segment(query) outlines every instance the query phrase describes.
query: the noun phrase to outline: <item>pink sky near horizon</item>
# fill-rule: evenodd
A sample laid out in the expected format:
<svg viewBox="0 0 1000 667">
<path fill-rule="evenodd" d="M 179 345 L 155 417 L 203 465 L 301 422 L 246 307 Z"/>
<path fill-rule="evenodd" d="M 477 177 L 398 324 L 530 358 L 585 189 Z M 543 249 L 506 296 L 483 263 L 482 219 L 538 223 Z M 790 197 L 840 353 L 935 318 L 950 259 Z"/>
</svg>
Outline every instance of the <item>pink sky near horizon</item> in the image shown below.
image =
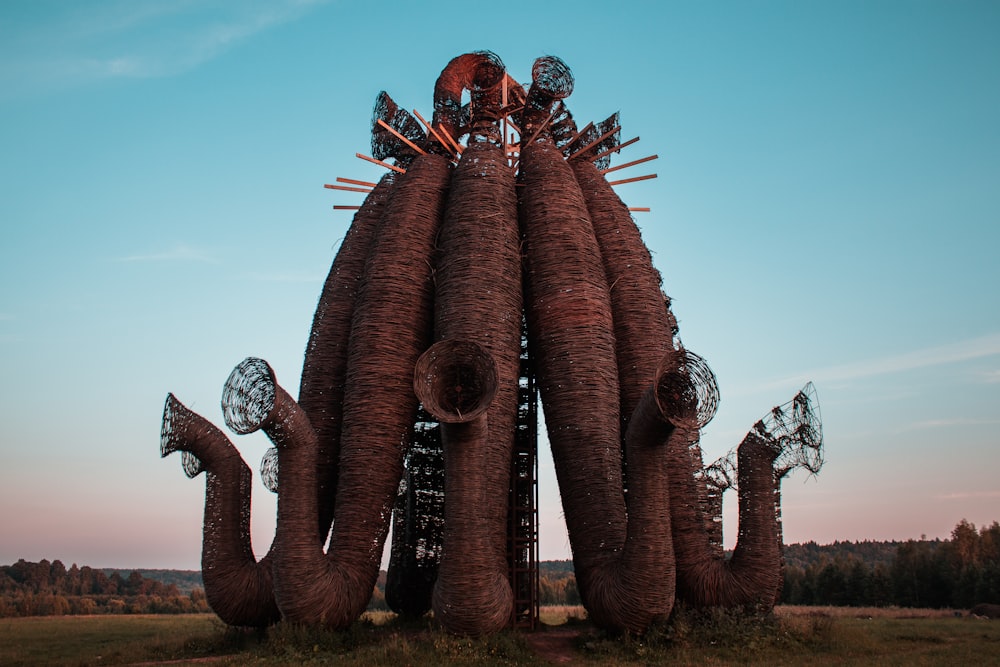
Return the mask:
<svg viewBox="0 0 1000 667">
<path fill-rule="evenodd" d="M 566 102 L 580 125 L 620 110 L 623 137 L 642 137 L 611 164 L 657 154 L 659 159 L 624 175 L 657 173 L 658 178 L 617 187 L 627 205 L 652 208 L 635 216 L 674 306 L 685 346 L 707 359 L 720 382 L 721 409 L 701 437 L 706 463 L 735 447 L 756 420 L 812 380 L 817 389 L 824 422 L 826 465 L 815 479 L 796 471 L 782 486 L 785 541 L 945 539 L 962 518 L 981 526 L 1000 520 L 1000 260 L 1000 86 L 1000 4 L 983 0 L 942 3 L 770 0 L 758 3 L 617 2 L 610 21 L 607 5 L 582 0 L 570 11 L 542 4 L 513 5 L 496 31 L 466 29 L 468 5 L 440 2 L 415 12 L 409 4 L 295 0 L 194 3 L 102 1 L 0 4 L 0 222 L 0 508 L 0 563 L 47 559 L 98 567 L 199 569 L 204 480 L 184 477 L 178 456 L 159 459 L 159 423 L 167 391 L 222 428 L 220 388 L 234 365 L 249 355 L 268 359 L 283 386 L 295 395 L 316 300 L 351 215 L 330 207 L 361 201 L 321 187 L 339 176 L 376 181 L 382 170 L 354 157 L 369 150 L 370 108 L 380 90 L 428 117 L 435 78 L 451 57 L 473 50 L 493 49 L 517 81 L 528 81 L 535 57 L 556 54 L 573 69 L 577 86 Z M 540 478 L 542 559 L 569 558 L 552 464 L 543 452 Z M 253 536 L 257 555 L 265 554 L 273 534 L 274 498 L 254 479 Z M 270 443 L 257 435 L 231 437 L 254 472 Z M 437 35 L 444 15 L 459 17 L 448 38 L 414 42 L 414 35 Z M 735 501 L 726 503 L 727 546 L 736 539 Z M 508 19 L 521 10 L 534 17 L 511 33 Z"/>
</svg>

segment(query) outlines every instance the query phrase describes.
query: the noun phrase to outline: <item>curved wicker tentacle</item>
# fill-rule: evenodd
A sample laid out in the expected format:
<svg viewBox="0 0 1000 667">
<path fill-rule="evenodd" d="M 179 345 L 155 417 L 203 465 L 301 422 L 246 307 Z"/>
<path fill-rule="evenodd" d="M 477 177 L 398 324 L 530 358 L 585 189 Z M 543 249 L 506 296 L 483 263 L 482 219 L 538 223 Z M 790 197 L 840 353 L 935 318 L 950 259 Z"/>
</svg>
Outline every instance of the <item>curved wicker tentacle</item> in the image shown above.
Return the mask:
<svg viewBox="0 0 1000 667">
<path fill-rule="evenodd" d="M 619 624 L 605 613 L 605 600 L 597 598 L 597 578 L 610 572 L 625 541 L 625 505 L 622 491 L 618 382 L 610 304 L 606 280 L 583 197 L 568 166 L 550 140 L 544 137 L 521 147 L 519 209 L 525 242 L 526 310 L 530 343 L 534 346 L 538 383 L 581 595 L 594 622 L 603 626 Z"/>
<path fill-rule="evenodd" d="M 538 382 L 581 594 L 595 622 L 608 621 L 597 617 L 600 601 L 591 598 L 589 587 L 596 572 L 610 568 L 624 543 L 625 507 L 621 488 L 618 383 L 610 305 L 605 277 L 583 198 L 568 166 L 550 141 L 540 139 L 521 147 L 520 176 L 521 182 L 519 208 L 525 243 L 526 310 L 530 344 L 534 345 Z"/>
<path fill-rule="evenodd" d="M 316 484 L 318 444 L 307 415 L 277 383 L 269 365 L 264 360 L 249 358 L 236 367 L 227 381 L 223 401 L 227 425 L 239 434 L 263 430 L 279 450 L 279 488 L 274 556 L 274 578 L 275 598 L 285 620 L 295 622 L 324 623 L 333 627 L 345 627 L 355 620 L 371 596 L 373 581 L 369 582 L 365 572 L 333 558 L 327 559 L 314 531 L 318 513 L 318 498 L 314 491 Z M 367 543 L 354 545 L 354 552 L 367 551 Z"/>
<path fill-rule="evenodd" d="M 630 487 L 630 507 L 626 515 L 621 472 L 622 463 L 619 376 L 613 320 L 613 305 L 602 254 L 583 194 L 574 173 L 551 142 L 540 119 L 552 106 L 547 89 L 565 90 L 552 82 L 572 81 L 561 62 L 539 88 L 529 91 L 523 124 L 543 128 L 537 139 L 521 146 L 521 213 L 526 245 L 529 338 L 537 351 L 538 378 L 581 592 L 592 619 L 601 626 L 643 633 L 655 619 L 670 614 L 673 596 L 670 526 L 663 520 L 668 510 L 665 457 L 652 447 L 636 445 L 637 455 L 648 465 L 634 495 Z M 655 368 L 666 351 L 678 354 L 670 345 L 660 349 L 644 380 L 650 386 Z M 648 434 L 633 433 L 634 442 L 647 442 Z"/>
<path fill-rule="evenodd" d="M 468 90 L 472 95 L 473 107 L 479 107 L 484 98 L 495 96 L 506 75 L 503 64 L 497 56 L 487 51 L 462 54 L 451 60 L 438 77 L 434 91 L 434 107 L 433 124 L 442 129 L 455 140 L 465 133 L 462 121 L 462 92 Z M 483 125 L 479 131 L 494 132 L 489 126 L 495 126 L 500 110 L 496 104 L 492 117 L 487 116 L 482 109 L 476 109 L 475 114 Z M 451 149 L 446 149 L 447 154 L 451 154 Z M 469 125 L 476 123 L 475 118 Z"/>
<path fill-rule="evenodd" d="M 444 426 L 446 474 L 445 535 L 441 567 L 434 598 L 435 614 L 449 630 L 461 634 L 478 635 L 496 631 L 511 620 L 513 599 L 506 566 L 506 535 L 509 480 L 517 414 L 522 309 L 521 262 L 514 178 L 502 149 L 492 141 L 500 138 L 495 123 L 500 107 L 499 89 L 474 93 L 474 112 L 470 141 L 453 176 L 439 240 L 440 255 L 436 268 L 435 313 L 435 338 L 441 341 L 465 341 L 478 344 L 496 363 L 500 386 L 488 414 L 488 433 L 474 444 L 461 444 L 452 426 Z M 478 501 L 474 503 L 456 499 L 472 493 Z M 466 533 L 459 532 L 455 525 L 462 520 Z M 474 520 L 465 521 L 470 511 L 479 514 Z M 463 426 L 462 432 L 475 431 L 473 427 Z"/>
<path fill-rule="evenodd" d="M 537 140 L 545 134 L 545 141 L 553 143 L 566 140 L 564 135 L 572 127 L 572 118 L 561 101 L 573 92 L 574 80 L 571 70 L 561 59 L 553 56 L 546 56 L 536 59 L 532 69 L 532 83 L 527 93 L 523 109 L 516 116 L 522 129 L 521 148 Z M 552 126 L 557 117 L 560 121 L 559 125 Z"/>
<path fill-rule="evenodd" d="M 625 437 L 626 453 L 634 471 L 628 493 L 628 522 L 625 546 L 614 565 L 613 576 L 594 577 L 605 614 L 613 619 L 613 627 L 641 634 L 654 622 L 665 619 L 672 610 L 675 592 L 672 539 L 669 517 L 669 461 L 665 454 L 668 440 L 679 427 L 693 422 L 698 406 L 689 396 L 678 401 L 677 387 L 687 382 L 684 350 L 670 349 L 657 366 L 654 380 L 640 398 L 632 416 Z"/>
<path fill-rule="evenodd" d="M 506 501 L 499 505 L 488 478 L 494 472 L 489 468 L 492 431 L 488 423 L 488 410 L 498 391 L 497 365 L 485 348 L 473 342 L 451 339 L 437 342 L 419 358 L 414 375 L 414 391 L 427 409 L 440 420 L 445 451 L 446 492 L 444 546 L 438 578 L 432 595 L 435 616 L 449 632 L 466 635 L 481 635 L 501 629 L 511 618 L 512 595 L 504 560 L 504 541 L 498 542 L 495 527 L 497 514 L 505 518 Z"/>
<path fill-rule="evenodd" d="M 364 270 L 370 256 L 382 214 L 396 181 L 396 172 L 388 172 L 378 183 L 357 212 L 343 240 L 326 279 L 314 317 L 304 361 L 299 390 L 299 404 L 309 417 L 314 429 L 319 448 L 317 478 L 319 501 L 318 528 L 320 539 L 326 541 L 333 518 L 338 476 L 338 463 L 341 445 L 342 413 L 347 362 L 347 354 L 351 323 Z"/>
<path fill-rule="evenodd" d="M 409 144 L 422 145 L 427 139 L 424 129 L 410 113 L 399 107 L 386 91 L 381 91 L 377 97 L 373 110 L 372 125 L 372 156 L 379 160 L 385 160 L 390 157 L 395 158 L 397 165 L 405 168 L 419 153 Z M 391 130 L 380 124 L 385 123 Z"/>
<path fill-rule="evenodd" d="M 739 498 L 739 536 L 733 557 L 727 561 L 722 559 L 712 545 L 712 538 L 706 527 L 706 515 L 704 487 L 696 474 L 671 475 L 672 528 L 677 566 L 677 597 L 696 607 L 753 607 L 760 610 L 769 610 L 773 605 L 773 597 L 780 575 L 780 556 L 774 510 L 774 490 L 772 466 L 775 456 L 774 450 L 751 432 L 737 450 Z M 679 429 L 671 437 L 668 446 L 673 460 L 679 461 L 689 456 L 698 435 L 696 428 Z"/>
<path fill-rule="evenodd" d="M 203 527 L 202 576 L 207 600 L 211 608 L 225 623 L 236 626 L 263 627 L 277 622 L 280 617 L 273 593 L 271 572 L 272 550 L 258 562 L 254 557 L 250 537 L 250 523 L 251 471 L 227 437 L 217 427 L 187 408 L 171 394 L 167 394 L 161 428 L 161 456 L 178 450 L 195 457 L 206 474 L 206 492 Z"/>
<path fill-rule="evenodd" d="M 431 343 L 433 285 L 430 264 L 451 172 L 447 157 L 431 154 L 418 156 L 398 182 L 384 212 L 380 233 L 367 266 L 354 314 L 349 344 L 341 442 L 340 472 L 330 552 L 341 568 L 352 568 L 369 581 L 369 595 L 377 577 L 392 508 L 402 473 L 403 460 L 419 405 L 412 391 L 412 372 L 417 358 Z M 316 607 L 308 602 L 322 596 L 321 590 L 287 602 L 297 617 L 319 619 L 331 626 L 350 621 L 363 611 L 364 603 L 350 609 L 350 613 L 336 619 L 325 613 L 321 600 Z M 288 572 L 288 578 L 308 578 L 307 571 Z M 288 616 L 285 602 L 278 598 L 284 614 Z"/>
<path fill-rule="evenodd" d="M 622 433 L 626 432 L 628 421 L 654 376 L 657 366 L 665 355 L 676 348 L 660 289 L 662 281 L 627 207 L 592 163 L 585 160 L 570 160 L 570 165 L 584 195 L 598 244 L 611 295 L 621 394 Z"/>
</svg>

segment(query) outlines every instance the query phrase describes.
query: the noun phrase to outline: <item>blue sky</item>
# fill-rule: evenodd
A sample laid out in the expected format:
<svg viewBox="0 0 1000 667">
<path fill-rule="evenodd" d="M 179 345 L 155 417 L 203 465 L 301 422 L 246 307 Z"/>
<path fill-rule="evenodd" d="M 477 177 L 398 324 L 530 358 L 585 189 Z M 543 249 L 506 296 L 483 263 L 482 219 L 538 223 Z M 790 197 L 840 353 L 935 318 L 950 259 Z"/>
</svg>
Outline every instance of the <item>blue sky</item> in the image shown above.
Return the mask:
<svg viewBox="0 0 1000 667">
<path fill-rule="evenodd" d="M 658 153 L 659 160 L 621 173 L 623 177 L 656 172 L 659 178 L 616 188 L 627 204 L 653 209 L 636 215 L 678 315 L 684 344 L 707 359 L 721 384 L 721 409 L 702 437 L 707 462 L 728 451 L 763 414 L 812 379 L 819 391 L 828 461 L 818 478 L 793 475 L 783 486 L 785 536 L 789 542 L 944 537 L 962 517 L 979 525 L 1000 519 L 1000 297 L 1000 87 L 1000 5 L 993 2 L 818 1 L 509 3 L 478 11 L 467 3 L 10 1 L 0 4 L 0 412 L 0 563 L 44 558 L 106 566 L 198 568 L 204 482 L 183 477 L 179 460 L 158 458 L 159 421 L 167 391 L 221 427 L 220 388 L 234 365 L 250 354 L 268 359 L 284 387 L 295 395 L 311 320 L 323 280 L 351 217 L 331 205 L 360 203 L 360 196 L 322 189 L 338 176 L 376 181 L 382 170 L 353 157 L 368 152 L 371 107 L 379 90 L 429 117 L 435 78 L 450 58 L 484 48 L 498 53 L 516 80 L 527 81 L 536 56 L 559 55 L 574 71 L 577 87 L 567 103 L 580 124 L 620 111 L 624 137 L 641 136 L 614 164 Z M 568 557 L 551 462 L 542 461 L 542 558 Z M 255 485 L 253 540 L 261 555 L 273 536 L 274 497 Z M 232 438 L 254 470 L 269 443 L 260 435 Z M 727 508 L 727 540 L 735 539 L 735 507 Z"/>
</svg>

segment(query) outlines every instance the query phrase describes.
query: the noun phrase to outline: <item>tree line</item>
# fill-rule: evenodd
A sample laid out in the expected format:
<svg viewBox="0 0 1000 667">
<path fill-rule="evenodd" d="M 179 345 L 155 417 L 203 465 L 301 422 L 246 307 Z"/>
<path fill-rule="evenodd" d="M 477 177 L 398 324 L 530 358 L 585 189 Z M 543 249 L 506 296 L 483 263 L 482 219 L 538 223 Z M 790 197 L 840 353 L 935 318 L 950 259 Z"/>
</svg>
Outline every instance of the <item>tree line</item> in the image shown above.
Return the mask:
<svg viewBox="0 0 1000 667">
<path fill-rule="evenodd" d="M 949 539 L 895 541 L 836 542 L 830 545 L 796 544 L 784 546 L 784 583 L 780 601 L 781 605 L 886 606 L 967 609 L 982 603 L 1000 604 L 1000 522 L 979 528 L 963 519 L 954 528 Z M 58 560 L 33 563 L 22 560 L 12 565 L 0 566 L 0 617 L 78 614 L 127 613 L 189 613 L 210 611 L 203 589 L 191 583 L 199 573 L 172 571 L 146 571 L 151 576 L 143 576 L 137 569 L 127 573 L 73 565 L 68 569 Z M 544 561 L 539 564 L 539 601 L 541 605 L 577 605 L 581 603 L 571 561 Z M 385 572 L 380 574 L 369 609 L 388 609 L 384 598 Z"/>
<path fill-rule="evenodd" d="M 838 543 L 825 547 L 818 547 L 814 544 L 786 546 L 786 564 L 781 602 L 785 604 L 851 606 L 886 606 L 967 609 L 979 603 L 1000 603 L 1000 523 L 996 522 L 977 530 L 975 525 L 963 519 L 955 526 L 948 540 L 912 540 L 894 543 Z M 877 547 L 881 545 L 892 544 L 891 557 L 885 558 L 886 550 Z M 865 553 L 878 556 L 865 559 Z M 814 555 L 811 560 L 806 555 L 811 551 Z"/>
<path fill-rule="evenodd" d="M 967 609 L 982 603 L 1000 604 L 1000 523 L 996 522 L 978 529 L 964 518 L 954 528 L 949 539 L 894 541 L 835 542 L 829 545 L 819 545 L 814 542 L 784 546 L 784 580 L 779 604 L 834 606 L 884 606 Z M 545 605 L 572 605 L 581 603 L 570 561 L 549 561 L 540 564 L 540 604 Z"/>
<path fill-rule="evenodd" d="M 210 612 L 203 589 L 196 587 L 186 594 L 180 592 L 176 584 L 169 584 L 145 577 L 135 569 L 125 576 L 115 570 L 109 575 L 104 571 L 86 566 L 80 568 L 74 563 L 68 570 L 60 560 L 31 562 L 21 559 L 12 565 L 0 566 L 0 617 L 107 614 L 165 614 Z"/>
</svg>

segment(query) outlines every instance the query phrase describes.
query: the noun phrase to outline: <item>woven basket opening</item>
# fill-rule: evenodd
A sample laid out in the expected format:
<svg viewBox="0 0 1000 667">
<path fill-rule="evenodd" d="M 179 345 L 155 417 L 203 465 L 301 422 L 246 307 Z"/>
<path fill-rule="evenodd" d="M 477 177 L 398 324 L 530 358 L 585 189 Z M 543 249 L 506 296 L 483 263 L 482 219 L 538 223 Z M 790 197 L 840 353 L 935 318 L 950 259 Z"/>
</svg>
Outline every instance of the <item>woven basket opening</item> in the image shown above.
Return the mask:
<svg viewBox="0 0 1000 667">
<path fill-rule="evenodd" d="M 498 385 L 496 365 L 491 355 L 475 342 L 441 341 L 430 348 L 421 356 L 416 365 L 414 380 L 415 392 L 427 410 L 441 421 L 447 423 L 457 423 L 471 420 L 483 413 L 488 408 L 496 393 Z"/>
</svg>

